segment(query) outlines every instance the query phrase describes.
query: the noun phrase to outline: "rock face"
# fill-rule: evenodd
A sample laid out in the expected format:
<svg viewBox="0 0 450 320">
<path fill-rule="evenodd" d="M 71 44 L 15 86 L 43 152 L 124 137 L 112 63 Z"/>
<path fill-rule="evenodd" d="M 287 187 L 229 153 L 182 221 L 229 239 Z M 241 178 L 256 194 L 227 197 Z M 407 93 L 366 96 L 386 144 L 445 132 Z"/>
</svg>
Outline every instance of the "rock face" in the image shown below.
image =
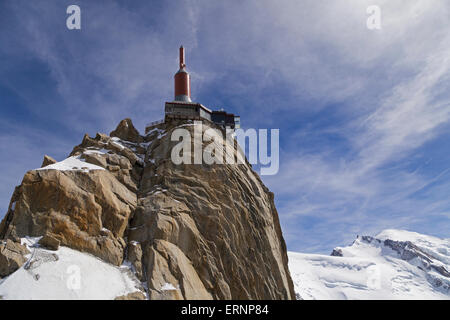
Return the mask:
<svg viewBox="0 0 450 320">
<path fill-rule="evenodd" d="M 51 157 L 47 155 L 45 155 L 41 167 L 43 167 L 56 163 L 57 161 Z"/>
<path fill-rule="evenodd" d="M 123 239 L 124 233 L 128 224 L 128 220 L 136 205 L 136 195 L 129 190 L 106 171 L 93 171 L 87 172 L 79 171 L 39 170 L 34 170 L 27 173 L 15 194 L 18 198 L 14 211 L 9 212 L 2 223 L 0 236 L 7 237 L 20 237 L 29 236 L 34 237 L 48 235 L 58 240 L 61 245 L 82 251 L 91 253 L 110 263 L 118 265 L 122 263 L 126 244 Z"/>
<path fill-rule="evenodd" d="M 17 242 L 13 242 L 13 241 L 9 239 L 0 244 L 0 277 L 5 277 L 12 273 L 21 267 L 26 261 L 25 254 L 26 256 L 29 252 L 26 247 Z"/>
<path fill-rule="evenodd" d="M 112 264 L 119 265 L 126 261 L 132 264 L 137 277 L 147 284 L 149 299 L 295 299 L 292 281 L 289 273 L 286 248 L 272 194 L 265 186 L 249 164 L 175 165 L 171 160 L 172 147 L 179 142 L 171 142 L 171 131 L 182 127 L 192 132 L 195 124 L 185 121 L 159 124 L 149 130 L 146 136 L 141 136 L 129 119 L 124 119 L 110 135 L 98 134 L 93 138 L 86 135 L 80 145 L 75 147 L 70 156 L 95 166 L 61 170 L 43 168 L 29 171 L 14 192 L 8 212 L 0 225 L 0 239 L 13 239 L 26 236 L 44 236 L 49 242 L 92 254 Z"/>
<path fill-rule="evenodd" d="M 58 250 L 60 245 L 60 241 L 50 235 L 46 234 L 38 242 L 41 246 L 50 250 L 56 251 Z"/>
</svg>

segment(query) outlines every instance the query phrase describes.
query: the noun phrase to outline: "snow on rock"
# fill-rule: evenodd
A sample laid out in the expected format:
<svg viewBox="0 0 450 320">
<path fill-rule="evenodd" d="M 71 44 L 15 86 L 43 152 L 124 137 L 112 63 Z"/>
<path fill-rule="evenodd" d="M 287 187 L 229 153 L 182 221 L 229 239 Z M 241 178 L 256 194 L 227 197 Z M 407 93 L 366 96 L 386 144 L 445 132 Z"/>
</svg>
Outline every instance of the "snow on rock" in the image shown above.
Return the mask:
<svg viewBox="0 0 450 320">
<path fill-rule="evenodd" d="M 72 156 L 62 161 L 46 166 L 45 167 L 36 169 L 37 170 L 50 170 L 71 171 L 75 171 L 80 170 L 84 171 L 97 170 L 105 170 L 105 169 L 99 166 L 89 163 L 86 162 L 81 159 L 80 156 Z"/>
<path fill-rule="evenodd" d="M 125 147 L 122 143 L 122 140 L 120 138 L 116 137 L 112 137 L 111 139 L 112 141 L 110 142 L 121 150 L 125 149 Z"/>
<path fill-rule="evenodd" d="M 94 149 L 85 149 L 87 150 L 83 151 L 83 154 L 100 154 L 98 155 L 106 154 L 110 152 L 109 150 L 103 148 L 101 149 L 96 148 Z"/>
<path fill-rule="evenodd" d="M 168 283 L 166 283 L 161 287 L 161 291 L 164 291 L 177 290 L 177 288 L 175 288 L 172 284 Z"/>
<path fill-rule="evenodd" d="M 296 292 L 302 299 L 450 299 L 450 239 L 441 239 L 412 232 L 397 230 L 386 230 L 374 237 L 358 237 L 350 247 L 336 248 L 333 252 L 343 256 L 330 256 L 289 252 L 289 266 Z"/>
<path fill-rule="evenodd" d="M 154 128 L 150 130 L 146 133 L 146 136 L 149 136 L 155 132 L 159 133 L 158 134 L 156 139 L 160 139 L 168 133 L 163 129 L 159 128 Z"/>
<path fill-rule="evenodd" d="M 124 140 L 117 137 L 112 137 L 111 140 L 111 144 L 115 146 L 117 148 L 122 151 L 126 149 L 130 150 L 134 156 L 137 163 L 138 162 L 141 166 L 145 166 L 145 153 L 141 155 L 137 149 L 139 147 L 144 149 L 145 151 L 149 144 L 150 143 L 137 143 L 129 141 Z"/>
<path fill-rule="evenodd" d="M 46 299 L 57 300 L 84 299 L 88 300 L 95 299 L 109 300 L 135 292 L 140 291 L 140 283 L 134 277 L 128 267 L 124 266 L 118 267 L 109 264 L 91 255 L 70 249 L 62 246 L 58 251 L 51 251 L 36 247 L 28 247 L 32 251 L 26 264 L 18 270 L 0 282 L 0 296 L 7 300 L 21 300 Z M 37 238 L 30 242 L 31 238 L 21 240 L 24 244 L 31 245 L 39 239 Z"/>
</svg>

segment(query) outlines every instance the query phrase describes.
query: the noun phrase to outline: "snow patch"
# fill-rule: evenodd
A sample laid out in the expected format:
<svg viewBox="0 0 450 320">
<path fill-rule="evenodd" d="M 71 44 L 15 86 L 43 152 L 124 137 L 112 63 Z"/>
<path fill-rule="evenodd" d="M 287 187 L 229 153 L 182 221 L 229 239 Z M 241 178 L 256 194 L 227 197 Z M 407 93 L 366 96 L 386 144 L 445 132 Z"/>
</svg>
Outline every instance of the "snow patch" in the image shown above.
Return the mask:
<svg viewBox="0 0 450 320">
<path fill-rule="evenodd" d="M 115 267 L 91 255 L 62 246 L 58 251 L 50 251 L 34 247 L 32 256 L 24 267 L 7 277 L 0 285 L 0 295 L 7 300 L 22 300 L 45 299 L 57 300 L 80 299 L 111 299 L 134 292 L 139 291 L 140 283 L 134 279 L 128 266 Z M 26 238 L 21 241 L 28 245 L 33 245 L 37 239 Z"/>
<path fill-rule="evenodd" d="M 83 152 L 83 154 L 106 154 L 110 151 L 108 150 L 103 148 L 101 149 L 88 149 Z"/>
<path fill-rule="evenodd" d="M 81 171 L 88 172 L 91 170 L 105 170 L 105 169 L 99 166 L 89 163 L 86 162 L 78 156 L 72 156 L 62 161 L 46 166 L 42 168 L 34 169 L 38 171 L 43 170 L 49 170 L 70 171 Z"/>
<path fill-rule="evenodd" d="M 172 284 L 168 283 L 165 283 L 161 288 L 160 290 L 163 291 L 177 290 L 177 288 L 175 288 Z"/>
<path fill-rule="evenodd" d="M 38 241 L 43 237 L 30 237 L 26 236 L 28 237 L 21 238 L 21 243 L 22 245 L 26 245 L 30 252 L 32 247 L 37 245 Z"/>
<path fill-rule="evenodd" d="M 111 140 L 113 141 L 110 143 L 117 147 L 121 150 L 125 149 L 125 146 L 121 143 L 121 139 L 116 137 L 112 137 Z"/>
</svg>

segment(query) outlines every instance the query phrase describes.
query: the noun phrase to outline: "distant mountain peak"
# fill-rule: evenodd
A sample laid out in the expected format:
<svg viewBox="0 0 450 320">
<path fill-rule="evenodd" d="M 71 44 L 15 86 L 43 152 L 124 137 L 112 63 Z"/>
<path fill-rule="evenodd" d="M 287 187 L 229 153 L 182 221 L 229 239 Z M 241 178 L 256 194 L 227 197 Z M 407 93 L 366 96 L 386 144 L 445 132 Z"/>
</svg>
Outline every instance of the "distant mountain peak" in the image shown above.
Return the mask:
<svg viewBox="0 0 450 320">
<path fill-rule="evenodd" d="M 375 236 L 358 236 L 354 242 L 349 247 L 336 247 L 330 256 L 289 252 L 289 265 L 297 294 L 306 299 L 450 299 L 450 239 L 441 239 L 414 232 L 402 230 L 389 229 L 381 232 Z"/>
</svg>

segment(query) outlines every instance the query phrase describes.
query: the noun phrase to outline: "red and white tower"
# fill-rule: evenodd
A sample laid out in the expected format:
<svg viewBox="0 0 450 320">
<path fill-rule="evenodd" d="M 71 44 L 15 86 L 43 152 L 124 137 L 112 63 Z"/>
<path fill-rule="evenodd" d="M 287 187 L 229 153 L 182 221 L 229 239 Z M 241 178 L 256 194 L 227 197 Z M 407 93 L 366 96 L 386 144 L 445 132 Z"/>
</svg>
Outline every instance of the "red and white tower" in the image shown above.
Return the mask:
<svg viewBox="0 0 450 320">
<path fill-rule="evenodd" d="M 182 45 L 179 50 L 179 63 L 180 63 L 178 72 L 174 75 L 175 83 L 175 101 L 191 102 L 190 92 L 190 74 L 186 71 L 185 56 L 184 48 Z"/>
</svg>

